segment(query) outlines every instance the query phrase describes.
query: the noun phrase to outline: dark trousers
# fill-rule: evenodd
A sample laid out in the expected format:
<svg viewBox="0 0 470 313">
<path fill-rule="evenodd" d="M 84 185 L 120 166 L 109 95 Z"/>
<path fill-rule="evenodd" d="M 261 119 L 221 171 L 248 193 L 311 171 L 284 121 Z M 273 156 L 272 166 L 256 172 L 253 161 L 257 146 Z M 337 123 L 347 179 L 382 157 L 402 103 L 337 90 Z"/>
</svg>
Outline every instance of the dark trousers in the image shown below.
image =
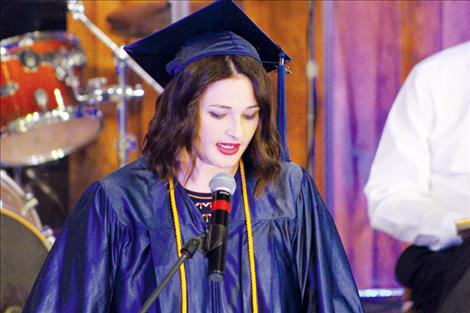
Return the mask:
<svg viewBox="0 0 470 313">
<path fill-rule="evenodd" d="M 460 307 L 468 309 L 467 303 L 470 298 L 470 285 L 461 281 L 469 278 L 468 272 L 470 269 L 470 238 L 467 238 L 461 245 L 436 252 L 431 251 L 424 247 L 412 246 L 408 247 L 399 257 L 396 267 L 396 275 L 398 279 L 403 285 L 411 290 L 411 299 L 414 303 L 414 310 L 419 313 L 425 313 L 448 312 L 444 309 L 450 298 L 456 307 Z M 458 295 L 467 295 L 462 297 Z"/>
</svg>

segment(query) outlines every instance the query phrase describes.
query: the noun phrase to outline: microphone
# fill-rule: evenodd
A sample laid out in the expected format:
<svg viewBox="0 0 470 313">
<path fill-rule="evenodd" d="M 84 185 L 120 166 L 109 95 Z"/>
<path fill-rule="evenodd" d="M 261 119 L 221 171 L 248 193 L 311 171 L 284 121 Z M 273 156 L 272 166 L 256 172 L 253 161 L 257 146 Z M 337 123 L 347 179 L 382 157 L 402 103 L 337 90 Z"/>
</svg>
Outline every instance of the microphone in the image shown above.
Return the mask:
<svg viewBox="0 0 470 313">
<path fill-rule="evenodd" d="M 211 222 L 209 226 L 208 235 L 206 243 L 206 248 L 208 260 L 208 275 L 210 280 L 217 282 L 223 281 L 226 258 L 227 239 L 229 215 L 231 208 L 231 200 L 236 187 L 236 183 L 233 177 L 225 173 L 218 173 L 210 180 L 209 185 L 212 193 L 211 216 Z"/>
</svg>

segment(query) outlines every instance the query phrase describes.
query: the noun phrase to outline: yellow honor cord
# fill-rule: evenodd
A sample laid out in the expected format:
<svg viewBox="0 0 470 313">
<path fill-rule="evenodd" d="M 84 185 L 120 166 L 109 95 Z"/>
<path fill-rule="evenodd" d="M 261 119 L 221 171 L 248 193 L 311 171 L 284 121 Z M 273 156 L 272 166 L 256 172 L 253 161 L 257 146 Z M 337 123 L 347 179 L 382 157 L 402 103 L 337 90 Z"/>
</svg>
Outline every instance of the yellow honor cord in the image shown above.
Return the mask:
<svg viewBox="0 0 470 313">
<path fill-rule="evenodd" d="M 179 222 L 178 214 L 176 204 L 174 186 L 173 179 L 170 178 L 169 181 L 170 200 L 172 211 L 173 218 L 175 229 L 175 233 L 177 248 L 178 257 L 181 257 L 182 243 L 181 232 Z M 181 292 L 181 313 L 187 313 L 187 288 L 186 281 L 185 266 L 183 262 L 180 267 Z"/>
<path fill-rule="evenodd" d="M 246 223 L 248 242 L 248 249 L 250 270 L 251 280 L 252 302 L 253 313 L 258 313 L 258 307 L 257 290 L 256 281 L 257 283 L 256 275 L 256 271 L 254 255 L 254 251 L 253 236 L 251 224 L 251 217 L 249 205 L 245 174 L 243 161 L 240 160 L 240 169 L 242 185 L 242 189 L 244 208 L 245 209 Z"/>
<path fill-rule="evenodd" d="M 249 258 L 250 274 L 252 297 L 252 303 L 253 313 L 258 313 L 258 308 L 256 276 L 254 253 L 253 235 L 251 225 L 251 219 L 245 175 L 243 162 L 240 160 L 240 168 L 242 184 L 242 189 L 244 209 L 246 218 L 246 223 L 248 242 L 248 250 Z M 170 199 L 175 230 L 176 243 L 177 243 L 178 256 L 181 257 L 182 242 L 178 214 L 176 205 L 175 194 L 173 179 L 169 179 L 169 183 Z M 187 292 L 185 268 L 183 263 L 180 268 L 182 307 L 182 313 L 187 313 Z"/>
</svg>

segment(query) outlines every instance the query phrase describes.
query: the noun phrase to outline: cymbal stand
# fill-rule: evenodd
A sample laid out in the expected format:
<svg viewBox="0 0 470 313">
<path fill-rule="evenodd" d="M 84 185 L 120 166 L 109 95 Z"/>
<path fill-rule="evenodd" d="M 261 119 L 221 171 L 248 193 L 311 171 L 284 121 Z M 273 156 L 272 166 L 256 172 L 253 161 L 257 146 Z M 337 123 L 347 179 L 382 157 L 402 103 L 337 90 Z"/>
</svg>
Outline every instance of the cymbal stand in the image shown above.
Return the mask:
<svg viewBox="0 0 470 313">
<path fill-rule="evenodd" d="M 127 104 L 129 99 L 134 98 L 140 98 L 144 95 L 144 91 L 140 85 L 137 85 L 133 88 L 127 85 L 128 66 L 145 81 L 149 84 L 160 94 L 164 89 L 147 73 L 125 52 L 123 48 L 117 45 L 103 32 L 93 23 L 87 17 L 84 12 L 84 7 L 82 1 L 72 0 L 68 0 L 67 5 L 68 9 L 71 13 L 73 18 L 81 22 L 100 40 L 113 52 L 114 57 L 116 64 L 116 70 L 118 78 L 118 86 L 114 88 L 101 89 L 101 85 L 107 81 L 100 79 L 95 82 L 96 84 L 91 93 L 84 95 L 77 91 L 77 81 L 71 84 L 75 86 L 74 91 L 79 101 L 101 102 L 106 99 L 117 100 L 119 136 L 117 144 L 119 163 L 121 167 L 127 163 L 129 152 L 136 149 L 136 142 L 135 138 L 127 133 Z"/>
</svg>

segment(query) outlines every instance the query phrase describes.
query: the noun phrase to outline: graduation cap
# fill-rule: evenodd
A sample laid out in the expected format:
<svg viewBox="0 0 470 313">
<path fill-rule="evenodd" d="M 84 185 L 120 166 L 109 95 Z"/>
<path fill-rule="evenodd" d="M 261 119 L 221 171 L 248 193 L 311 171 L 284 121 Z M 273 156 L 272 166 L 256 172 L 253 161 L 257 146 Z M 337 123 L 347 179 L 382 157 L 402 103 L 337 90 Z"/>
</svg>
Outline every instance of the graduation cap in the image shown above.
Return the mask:
<svg viewBox="0 0 470 313">
<path fill-rule="evenodd" d="M 236 4 L 229 0 L 219 0 L 161 30 L 125 47 L 125 51 L 149 74 L 164 88 L 172 78 L 184 69 L 188 65 L 205 57 L 216 55 L 241 55 L 251 57 L 261 62 L 267 72 L 278 70 L 278 92 L 277 123 L 282 145 L 281 158 L 289 161 L 286 138 L 285 98 L 285 66 L 290 60 L 289 56 L 260 29 Z"/>
</svg>

